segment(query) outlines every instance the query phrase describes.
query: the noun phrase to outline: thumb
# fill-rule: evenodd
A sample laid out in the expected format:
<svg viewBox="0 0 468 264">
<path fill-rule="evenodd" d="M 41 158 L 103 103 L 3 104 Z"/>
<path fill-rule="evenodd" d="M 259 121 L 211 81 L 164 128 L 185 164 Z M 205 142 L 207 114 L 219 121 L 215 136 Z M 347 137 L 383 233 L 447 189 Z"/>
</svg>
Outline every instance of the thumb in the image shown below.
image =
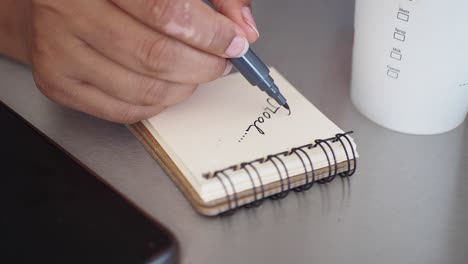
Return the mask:
<svg viewBox="0 0 468 264">
<path fill-rule="evenodd" d="M 251 9 L 251 0 L 212 0 L 211 3 L 215 6 L 218 11 L 233 21 L 241 27 L 245 33 L 250 43 L 254 42 L 258 39 L 259 35 L 255 20 L 254 20 Z"/>
</svg>

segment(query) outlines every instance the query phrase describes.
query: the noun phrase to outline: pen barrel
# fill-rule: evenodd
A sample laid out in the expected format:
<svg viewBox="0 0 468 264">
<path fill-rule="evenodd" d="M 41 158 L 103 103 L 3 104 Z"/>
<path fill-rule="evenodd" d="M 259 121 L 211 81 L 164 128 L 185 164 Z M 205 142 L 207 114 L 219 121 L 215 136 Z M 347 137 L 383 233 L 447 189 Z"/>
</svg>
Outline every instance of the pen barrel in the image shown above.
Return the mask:
<svg viewBox="0 0 468 264">
<path fill-rule="evenodd" d="M 254 86 L 259 86 L 263 91 L 263 88 L 261 84 L 268 80 L 270 72 L 268 68 L 257 56 L 250 48 L 245 55 L 239 58 L 235 58 L 231 59 L 232 64 L 236 67 L 239 72 Z"/>
</svg>

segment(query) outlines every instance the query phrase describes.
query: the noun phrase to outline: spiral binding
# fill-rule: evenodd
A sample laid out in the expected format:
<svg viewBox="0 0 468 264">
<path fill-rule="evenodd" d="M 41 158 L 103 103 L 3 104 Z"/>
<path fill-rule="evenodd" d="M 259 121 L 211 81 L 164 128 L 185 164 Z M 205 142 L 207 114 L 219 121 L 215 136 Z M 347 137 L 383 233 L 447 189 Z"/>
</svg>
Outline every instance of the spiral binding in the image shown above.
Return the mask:
<svg viewBox="0 0 468 264">
<path fill-rule="evenodd" d="M 249 178 L 252 186 L 254 201 L 242 206 L 246 208 L 259 207 L 266 198 L 265 188 L 260 174 L 257 169 L 253 164 L 258 163 L 262 164 L 270 161 L 278 173 L 281 192 L 268 197 L 272 200 L 277 200 L 285 198 L 290 193 L 291 189 L 296 192 L 302 192 L 310 189 L 315 183 L 322 184 L 328 183 L 334 180 L 337 175 L 341 177 L 350 177 L 355 173 L 357 165 L 356 154 L 348 135 L 353 133 L 353 130 L 348 132 L 336 134 L 335 137 L 324 139 L 318 139 L 313 143 L 294 148 L 289 151 L 282 152 L 248 162 L 226 168 L 215 172 L 211 175 L 219 181 L 223 188 L 227 198 L 228 211 L 223 213 L 223 215 L 233 214 L 234 210 L 240 207 L 237 193 L 234 185 L 231 179 L 226 173 L 227 170 L 244 170 Z M 287 166 L 281 158 L 281 156 L 296 155 L 303 165 L 305 174 L 305 184 L 298 187 L 292 188 L 291 179 Z M 320 180 L 316 180 L 316 175 L 313 162 L 309 155 L 304 149 L 310 149 L 319 147 L 325 155 L 328 165 L 328 175 Z M 335 152 L 330 143 L 339 142 L 343 147 L 347 161 L 347 171 L 338 174 L 338 165 Z M 345 142 L 349 145 L 351 152 L 348 151 Z M 254 178 L 258 180 L 258 187 L 255 183 Z M 307 170 L 307 164 L 310 165 L 311 170 Z M 284 174 L 281 172 L 281 166 L 284 170 Z M 260 187 L 260 193 L 256 190 Z M 330 150 L 331 156 L 327 150 Z M 208 178 L 209 174 L 204 176 Z"/>
</svg>

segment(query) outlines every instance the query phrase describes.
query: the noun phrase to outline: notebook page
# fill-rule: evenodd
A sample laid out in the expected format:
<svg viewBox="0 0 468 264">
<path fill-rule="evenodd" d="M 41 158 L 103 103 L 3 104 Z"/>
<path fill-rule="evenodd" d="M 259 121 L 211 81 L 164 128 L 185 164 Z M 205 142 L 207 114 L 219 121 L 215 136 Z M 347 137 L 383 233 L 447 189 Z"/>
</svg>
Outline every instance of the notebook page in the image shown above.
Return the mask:
<svg viewBox="0 0 468 264">
<path fill-rule="evenodd" d="M 283 94 L 288 100 L 291 111 L 284 109 L 257 88 L 253 87 L 238 73 L 233 74 L 210 83 L 201 85 L 190 99 L 180 104 L 169 108 L 158 115 L 149 119 L 144 122 L 154 136 L 182 171 L 192 185 L 197 189 L 207 180 L 201 175 L 234 165 L 270 155 L 312 142 L 316 139 L 327 138 L 343 132 L 319 111 L 273 68 L 271 74 Z"/>
</svg>

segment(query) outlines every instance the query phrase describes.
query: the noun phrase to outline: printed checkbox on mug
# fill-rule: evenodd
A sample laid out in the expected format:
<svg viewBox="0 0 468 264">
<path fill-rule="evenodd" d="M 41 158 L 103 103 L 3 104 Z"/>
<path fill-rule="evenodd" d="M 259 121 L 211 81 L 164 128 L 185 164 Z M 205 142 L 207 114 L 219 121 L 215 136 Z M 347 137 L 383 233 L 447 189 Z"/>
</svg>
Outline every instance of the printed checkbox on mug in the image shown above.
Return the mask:
<svg viewBox="0 0 468 264">
<path fill-rule="evenodd" d="M 398 32 L 394 32 L 394 39 L 398 40 L 403 42 L 403 40 L 404 42 L 406 37 L 404 33 L 400 32 L 396 31 Z"/>
<path fill-rule="evenodd" d="M 408 22 L 409 20 L 409 15 L 405 13 L 401 12 L 398 12 L 397 17 L 399 19 L 403 21 Z"/>
<path fill-rule="evenodd" d="M 394 79 L 398 79 L 399 75 L 399 72 L 397 70 L 393 69 L 388 69 L 387 72 L 387 76 Z"/>
<path fill-rule="evenodd" d="M 396 60 L 397 60 L 401 61 L 402 57 L 402 54 L 396 51 L 391 51 L 390 56 L 392 58 Z"/>
</svg>

